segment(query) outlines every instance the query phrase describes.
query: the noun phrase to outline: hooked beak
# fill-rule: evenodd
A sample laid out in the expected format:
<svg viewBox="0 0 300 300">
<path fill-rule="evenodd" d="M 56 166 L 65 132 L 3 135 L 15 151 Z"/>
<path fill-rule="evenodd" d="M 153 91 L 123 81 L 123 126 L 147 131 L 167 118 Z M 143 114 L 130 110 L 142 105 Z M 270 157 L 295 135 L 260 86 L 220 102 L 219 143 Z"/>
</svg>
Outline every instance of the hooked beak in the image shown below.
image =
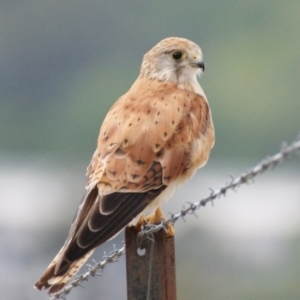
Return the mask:
<svg viewBox="0 0 300 300">
<path fill-rule="evenodd" d="M 201 68 L 204 73 L 205 69 L 205 65 L 203 61 L 202 60 L 200 61 L 191 63 L 191 66 L 198 68 Z"/>
</svg>

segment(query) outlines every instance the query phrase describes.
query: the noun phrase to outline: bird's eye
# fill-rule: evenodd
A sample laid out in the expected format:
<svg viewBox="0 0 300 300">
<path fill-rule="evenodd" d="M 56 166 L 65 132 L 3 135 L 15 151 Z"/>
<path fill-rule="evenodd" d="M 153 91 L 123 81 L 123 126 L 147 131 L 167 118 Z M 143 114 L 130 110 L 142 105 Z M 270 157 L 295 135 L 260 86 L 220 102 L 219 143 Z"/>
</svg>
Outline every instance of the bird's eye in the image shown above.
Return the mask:
<svg viewBox="0 0 300 300">
<path fill-rule="evenodd" d="M 171 53 L 171 57 L 175 60 L 177 61 L 182 59 L 184 56 L 183 52 L 179 51 L 175 51 Z"/>
</svg>

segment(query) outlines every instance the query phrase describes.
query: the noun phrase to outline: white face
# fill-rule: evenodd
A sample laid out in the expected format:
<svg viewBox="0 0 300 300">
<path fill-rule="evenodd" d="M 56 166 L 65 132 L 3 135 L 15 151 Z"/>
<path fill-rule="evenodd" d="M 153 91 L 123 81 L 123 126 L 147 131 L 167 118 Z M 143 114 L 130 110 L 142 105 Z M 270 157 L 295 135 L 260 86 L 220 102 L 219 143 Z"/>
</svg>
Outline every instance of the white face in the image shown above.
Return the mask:
<svg viewBox="0 0 300 300">
<path fill-rule="evenodd" d="M 204 69 L 204 65 L 202 60 L 202 56 L 200 51 L 192 53 L 188 53 L 182 50 L 175 50 L 169 53 L 164 53 L 160 55 L 157 59 L 156 70 L 156 78 L 160 80 L 164 80 L 178 83 L 189 82 L 191 83 L 197 80 L 197 76 L 200 76 Z"/>
<path fill-rule="evenodd" d="M 195 83 L 197 80 L 197 76 L 201 75 L 204 70 L 203 56 L 200 47 L 194 43 L 185 39 L 175 38 L 169 38 L 160 42 L 145 55 L 142 67 L 143 68 L 147 69 L 147 74 L 151 77 L 156 79 L 170 82 L 181 83 L 187 82 L 191 84 Z"/>
</svg>

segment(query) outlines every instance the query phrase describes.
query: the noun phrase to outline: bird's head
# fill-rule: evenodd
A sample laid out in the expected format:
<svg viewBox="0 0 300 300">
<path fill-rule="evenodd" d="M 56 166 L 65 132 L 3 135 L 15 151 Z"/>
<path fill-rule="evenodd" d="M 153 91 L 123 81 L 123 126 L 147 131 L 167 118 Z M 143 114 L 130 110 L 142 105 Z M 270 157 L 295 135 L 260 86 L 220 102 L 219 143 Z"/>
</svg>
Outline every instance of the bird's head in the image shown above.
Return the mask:
<svg viewBox="0 0 300 300">
<path fill-rule="evenodd" d="M 186 83 L 193 84 L 197 82 L 197 78 L 205 69 L 202 52 L 198 45 L 191 41 L 183 38 L 174 37 L 170 37 L 161 41 L 148 52 L 144 56 L 141 68 L 140 75 L 142 77 L 150 78 L 162 81 L 173 82 L 178 84 L 182 84 Z"/>
</svg>

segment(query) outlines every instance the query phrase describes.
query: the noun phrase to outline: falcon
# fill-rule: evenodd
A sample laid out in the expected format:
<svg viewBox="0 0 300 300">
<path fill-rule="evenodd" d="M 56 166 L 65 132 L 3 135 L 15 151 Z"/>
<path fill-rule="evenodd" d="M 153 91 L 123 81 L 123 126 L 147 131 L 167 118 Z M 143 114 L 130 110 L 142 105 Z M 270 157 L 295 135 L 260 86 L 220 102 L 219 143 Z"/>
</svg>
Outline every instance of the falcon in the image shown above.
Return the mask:
<svg viewBox="0 0 300 300">
<path fill-rule="evenodd" d="M 88 177 L 85 194 L 76 214 L 65 244 L 34 286 L 39 290 L 48 289 L 50 294 L 60 291 L 85 262 L 97 247 L 116 235 L 127 226 L 136 226 L 137 231 L 146 220 L 156 224 L 165 218 L 159 206 L 171 197 L 176 188 L 194 175 L 197 170 L 206 164 L 215 139 L 214 128 L 208 101 L 197 79 L 205 69 L 202 52 L 199 46 L 193 42 L 184 38 L 170 37 L 161 41 L 144 55 L 139 76 L 128 91 L 116 101 L 107 114 L 100 129 L 96 150 L 87 169 Z M 166 229 L 169 236 L 174 234 L 173 226 Z M 145 211 L 155 212 L 146 218 Z"/>
</svg>

